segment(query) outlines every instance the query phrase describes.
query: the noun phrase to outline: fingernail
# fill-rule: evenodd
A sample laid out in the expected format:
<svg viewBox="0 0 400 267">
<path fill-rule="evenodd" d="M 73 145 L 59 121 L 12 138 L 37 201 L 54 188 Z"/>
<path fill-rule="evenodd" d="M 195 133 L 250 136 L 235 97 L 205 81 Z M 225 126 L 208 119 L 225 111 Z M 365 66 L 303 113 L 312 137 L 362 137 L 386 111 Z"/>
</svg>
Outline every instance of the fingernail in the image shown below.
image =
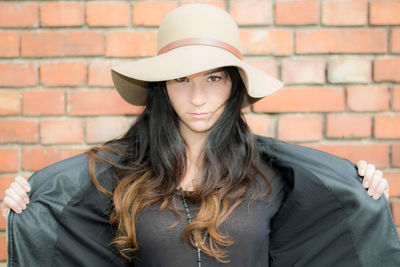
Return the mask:
<svg viewBox="0 0 400 267">
<path fill-rule="evenodd" d="M 19 214 L 23 211 L 22 210 L 18 208 L 17 208 L 15 212 Z"/>
<path fill-rule="evenodd" d="M 359 174 L 362 176 L 366 175 L 365 174 L 365 170 L 363 169 L 359 171 Z"/>
<path fill-rule="evenodd" d="M 26 191 L 30 191 L 31 189 L 29 185 L 25 185 L 25 189 Z"/>
<path fill-rule="evenodd" d="M 369 182 L 365 180 L 363 183 L 364 188 L 367 188 L 369 186 Z"/>
<path fill-rule="evenodd" d="M 25 196 L 24 201 L 27 205 L 29 202 L 29 198 L 27 197 L 26 198 Z"/>
<path fill-rule="evenodd" d="M 373 197 L 375 200 L 379 199 L 379 194 L 377 193 L 376 194 L 375 193 Z"/>
<path fill-rule="evenodd" d="M 372 196 L 374 192 L 374 190 L 373 189 L 369 189 L 368 192 L 369 195 Z"/>
<path fill-rule="evenodd" d="M 24 202 L 21 206 L 22 210 L 25 210 L 27 206 L 26 206 Z"/>
</svg>

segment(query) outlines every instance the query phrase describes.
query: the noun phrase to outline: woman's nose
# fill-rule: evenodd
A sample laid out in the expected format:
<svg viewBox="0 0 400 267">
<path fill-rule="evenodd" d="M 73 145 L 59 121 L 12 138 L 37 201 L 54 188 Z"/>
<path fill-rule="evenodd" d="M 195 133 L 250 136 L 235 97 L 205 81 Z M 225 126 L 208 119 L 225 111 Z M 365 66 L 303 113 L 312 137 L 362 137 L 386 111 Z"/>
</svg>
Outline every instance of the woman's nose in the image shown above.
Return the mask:
<svg viewBox="0 0 400 267">
<path fill-rule="evenodd" d="M 206 101 L 206 97 L 204 88 L 201 82 L 194 82 L 192 83 L 191 94 L 191 103 L 194 105 L 199 106 L 203 105 Z"/>
</svg>

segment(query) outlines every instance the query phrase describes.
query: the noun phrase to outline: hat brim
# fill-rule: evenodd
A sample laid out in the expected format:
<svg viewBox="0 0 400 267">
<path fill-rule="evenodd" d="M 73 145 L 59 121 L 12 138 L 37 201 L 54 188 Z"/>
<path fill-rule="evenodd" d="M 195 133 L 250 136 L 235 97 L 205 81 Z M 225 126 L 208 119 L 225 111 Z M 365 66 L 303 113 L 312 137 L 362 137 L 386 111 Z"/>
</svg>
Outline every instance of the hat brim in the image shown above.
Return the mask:
<svg viewBox="0 0 400 267">
<path fill-rule="evenodd" d="M 229 66 L 236 66 L 247 89 L 247 97 L 245 100 L 244 106 L 251 104 L 264 97 L 278 90 L 283 84 L 278 80 L 260 70 L 241 60 L 229 52 L 223 49 L 211 46 L 197 45 L 191 45 L 174 49 L 164 54 L 139 60 L 129 63 L 117 66 L 112 68 L 112 79 L 117 90 L 124 100 L 133 105 L 146 105 L 148 83 L 176 79 L 220 67 Z"/>
</svg>

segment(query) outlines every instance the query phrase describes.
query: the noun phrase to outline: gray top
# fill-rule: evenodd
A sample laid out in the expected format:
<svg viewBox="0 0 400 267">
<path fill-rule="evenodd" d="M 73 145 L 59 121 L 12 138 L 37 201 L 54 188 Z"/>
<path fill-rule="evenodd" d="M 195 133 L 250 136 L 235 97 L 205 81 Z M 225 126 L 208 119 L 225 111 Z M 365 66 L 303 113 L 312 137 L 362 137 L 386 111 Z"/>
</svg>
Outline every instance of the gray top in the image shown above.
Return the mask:
<svg viewBox="0 0 400 267">
<path fill-rule="evenodd" d="M 228 234 L 235 243 L 228 248 L 229 255 L 227 258 L 231 262 L 228 264 L 219 263 L 215 258 L 210 257 L 203 253 L 201 254 L 202 262 L 202 266 L 206 267 L 211 266 L 250 266 L 255 267 L 260 266 L 264 267 L 269 266 L 269 237 L 271 226 L 271 219 L 279 209 L 283 194 L 282 184 L 279 177 L 270 170 L 266 170 L 265 173 L 271 183 L 272 189 L 272 194 L 267 197 L 257 199 L 249 205 L 249 198 L 243 202 L 235 209 L 230 217 L 222 227 L 221 231 Z M 141 213 L 138 218 L 137 225 L 137 237 L 140 247 L 134 262 L 134 266 L 159 266 L 184 267 L 197 266 L 197 253 L 195 248 L 188 241 L 185 246 L 182 239 L 182 233 L 184 228 L 187 224 L 187 216 L 183 206 L 181 194 L 178 190 L 175 199 L 176 205 L 182 219 L 181 223 L 173 228 L 168 227 L 174 224 L 178 218 L 176 214 L 167 209 L 159 212 L 158 206 L 152 206 Z M 192 203 L 188 203 L 192 217 L 196 216 L 199 208 L 199 203 Z"/>
</svg>

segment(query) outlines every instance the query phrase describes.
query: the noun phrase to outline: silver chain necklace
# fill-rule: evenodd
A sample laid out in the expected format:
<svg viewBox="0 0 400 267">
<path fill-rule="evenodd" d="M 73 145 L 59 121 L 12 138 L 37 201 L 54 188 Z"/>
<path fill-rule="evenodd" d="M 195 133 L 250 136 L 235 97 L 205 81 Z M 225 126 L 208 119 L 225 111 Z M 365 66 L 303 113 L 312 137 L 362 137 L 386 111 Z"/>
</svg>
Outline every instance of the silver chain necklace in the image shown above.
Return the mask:
<svg viewBox="0 0 400 267">
<path fill-rule="evenodd" d="M 190 211 L 186 200 L 184 196 L 184 193 L 182 187 L 180 187 L 181 197 L 182 195 L 182 200 L 185 210 L 187 217 L 187 218 L 189 225 L 192 221 L 192 219 Z M 198 267 L 202 267 L 201 251 L 199 247 L 197 242 L 195 240 L 195 246 L 197 253 L 197 259 Z M 203 239 L 202 243 L 204 244 L 207 236 L 207 233 L 205 233 Z"/>
</svg>

